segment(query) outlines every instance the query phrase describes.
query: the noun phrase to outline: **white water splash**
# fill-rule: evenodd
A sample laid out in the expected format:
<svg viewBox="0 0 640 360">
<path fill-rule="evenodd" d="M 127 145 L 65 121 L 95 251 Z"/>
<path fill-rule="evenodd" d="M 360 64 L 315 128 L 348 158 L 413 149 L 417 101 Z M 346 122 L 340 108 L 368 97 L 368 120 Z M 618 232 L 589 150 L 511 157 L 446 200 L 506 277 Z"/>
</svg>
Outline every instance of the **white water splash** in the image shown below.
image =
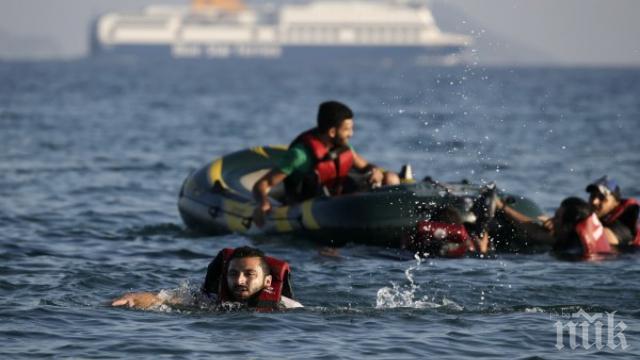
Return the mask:
<svg viewBox="0 0 640 360">
<path fill-rule="evenodd" d="M 525 313 L 545 313 L 545 310 L 539 307 L 534 307 L 530 308 L 525 308 Z"/>
<path fill-rule="evenodd" d="M 157 295 L 162 300 L 162 304 L 157 305 L 148 309 L 150 310 L 169 313 L 172 312 L 186 312 L 186 309 L 201 309 L 199 310 L 209 309 L 217 305 L 216 303 L 202 294 L 199 285 L 193 284 L 188 279 L 180 283 L 179 287 L 172 289 L 161 289 Z"/>
<path fill-rule="evenodd" d="M 416 264 L 410 267 L 405 270 L 405 276 L 409 283 L 402 286 L 395 282 L 391 282 L 392 287 L 385 287 L 381 288 L 377 291 L 376 304 L 376 309 L 403 308 L 418 308 L 416 309 L 446 307 L 462 311 L 463 307 L 444 297 L 441 303 L 436 302 L 435 296 L 431 300 L 428 295 L 416 299 L 416 293 L 421 287 L 414 282 L 414 271 L 420 268 L 423 259 L 417 254 L 413 257 L 416 259 Z"/>
</svg>

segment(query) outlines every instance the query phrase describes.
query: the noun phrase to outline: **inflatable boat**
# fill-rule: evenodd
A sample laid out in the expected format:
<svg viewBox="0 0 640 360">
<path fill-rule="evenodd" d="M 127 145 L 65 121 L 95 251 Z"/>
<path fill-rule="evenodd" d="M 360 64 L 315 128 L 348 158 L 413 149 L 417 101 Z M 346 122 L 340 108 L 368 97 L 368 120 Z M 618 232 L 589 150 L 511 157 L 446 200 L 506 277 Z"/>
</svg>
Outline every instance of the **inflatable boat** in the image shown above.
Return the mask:
<svg viewBox="0 0 640 360">
<path fill-rule="evenodd" d="M 273 167 L 286 151 L 285 146 L 262 146 L 236 152 L 215 160 L 189 175 L 185 180 L 180 191 L 178 205 L 182 219 L 189 228 L 214 235 L 231 233 L 254 234 L 288 234 L 299 235 L 321 243 L 339 245 L 348 241 L 388 247 L 403 247 L 419 221 L 429 218 L 435 212 L 444 207 L 455 208 L 471 231 L 489 227 L 501 231 L 505 240 L 512 241 L 507 224 L 496 224 L 494 216 L 496 189 L 490 185 L 480 186 L 467 183 L 441 183 L 428 179 L 421 181 L 406 181 L 399 185 L 383 187 L 362 192 L 332 197 L 321 196 L 297 204 L 285 204 L 284 186 L 280 185 L 271 190 L 270 195 L 273 206 L 263 227 L 257 227 L 252 220 L 255 203 L 251 191 L 254 183 Z M 530 216 L 537 216 L 542 213 L 539 207 L 529 199 L 518 196 L 511 196 L 511 206 Z"/>
</svg>

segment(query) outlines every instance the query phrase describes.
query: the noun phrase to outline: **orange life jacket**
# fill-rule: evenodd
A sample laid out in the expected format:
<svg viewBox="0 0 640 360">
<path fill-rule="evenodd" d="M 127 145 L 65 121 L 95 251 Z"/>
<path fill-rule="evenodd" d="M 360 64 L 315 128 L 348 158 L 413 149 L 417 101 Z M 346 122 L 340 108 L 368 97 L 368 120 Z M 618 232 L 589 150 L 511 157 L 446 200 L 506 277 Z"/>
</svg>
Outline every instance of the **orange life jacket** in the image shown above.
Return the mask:
<svg viewBox="0 0 640 360">
<path fill-rule="evenodd" d="M 475 247 L 472 240 L 465 227 L 461 223 L 460 225 L 442 222 L 425 220 L 421 220 L 417 224 L 416 234 L 415 238 L 410 246 L 410 250 L 415 251 L 426 251 L 433 255 L 448 257 L 462 257 L 469 251 L 475 251 Z"/>
<path fill-rule="evenodd" d="M 347 176 L 353 165 L 353 153 L 348 146 L 344 146 L 334 149 L 329 150 L 319 138 L 315 129 L 311 129 L 301 134 L 293 141 L 292 145 L 301 143 L 310 150 L 313 155 L 315 163 L 314 170 L 316 176 L 317 184 L 322 187 L 327 187 L 333 196 L 340 194 L 342 182 Z"/>
</svg>

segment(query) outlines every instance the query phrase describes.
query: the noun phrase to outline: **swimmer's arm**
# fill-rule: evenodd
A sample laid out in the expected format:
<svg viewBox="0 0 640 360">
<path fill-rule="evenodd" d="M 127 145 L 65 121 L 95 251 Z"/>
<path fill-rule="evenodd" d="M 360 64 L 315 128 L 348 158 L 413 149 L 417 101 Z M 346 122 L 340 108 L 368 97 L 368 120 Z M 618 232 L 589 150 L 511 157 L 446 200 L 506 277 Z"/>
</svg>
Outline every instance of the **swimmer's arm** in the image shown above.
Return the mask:
<svg viewBox="0 0 640 360">
<path fill-rule="evenodd" d="M 484 255 L 488 254 L 490 246 L 491 241 L 490 239 L 487 231 L 483 231 L 483 233 L 477 238 L 477 242 L 476 246 L 479 253 Z"/>
<path fill-rule="evenodd" d="M 527 216 L 514 209 L 506 204 L 502 199 L 498 198 L 496 201 L 496 208 L 501 211 L 510 219 L 519 223 L 539 223 L 540 219 L 535 219 Z"/>
<path fill-rule="evenodd" d="M 182 299 L 179 297 L 165 291 L 160 291 L 159 293 L 145 292 L 128 293 L 112 301 L 111 306 L 117 307 L 124 306 L 131 308 L 143 309 L 147 309 L 164 305 L 178 305 L 182 303 Z"/>
</svg>

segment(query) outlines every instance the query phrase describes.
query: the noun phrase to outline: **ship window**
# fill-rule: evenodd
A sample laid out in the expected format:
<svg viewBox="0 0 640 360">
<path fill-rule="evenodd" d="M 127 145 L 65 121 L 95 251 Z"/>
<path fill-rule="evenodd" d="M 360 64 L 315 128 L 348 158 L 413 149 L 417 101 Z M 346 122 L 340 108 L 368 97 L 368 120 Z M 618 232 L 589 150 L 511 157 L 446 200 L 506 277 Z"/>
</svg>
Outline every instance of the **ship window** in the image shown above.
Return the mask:
<svg viewBox="0 0 640 360">
<path fill-rule="evenodd" d="M 399 28 L 398 31 L 398 41 L 403 43 L 406 42 L 408 35 L 407 37 L 407 32 L 405 28 Z"/>
<path fill-rule="evenodd" d="M 365 27 L 364 27 L 357 29 L 357 39 L 361 42 L 366 43 L 370 43 L 371 41 L 370 30 Z"/>
<path fill-rule="evenodd" d="M 165 20 L 157 20 L 137 19 L 127 19 L 118 21 L 118 25 L 122 27 L 133 27 L 138 28 L 142 26 L 143 27 L 151 28 L 155 27 L 164 28 L 167 23 Z"/>
<path fill-rule="evenodd" d="M 381 28 L 380 37 L 381 35 L 381 41 L 386 42 L 388 42 L 390 38 L 390 29 L 388 28 Z"/>
<path fill-rule="evenodd" d="M 325 28 L 321 27 L 318 27 L 317 30 L 317 38 L 319 42 L 327 42 L 328 40 L 328 34 Z"/>
<path fill-rule="evenodd" d="M 357 42 L 366 43 L 368 42 L 368 38 L 367 33 L 365 28 L 360 27 L 360 28 L 355 29 L 356 40 Z"/>
</svg>

